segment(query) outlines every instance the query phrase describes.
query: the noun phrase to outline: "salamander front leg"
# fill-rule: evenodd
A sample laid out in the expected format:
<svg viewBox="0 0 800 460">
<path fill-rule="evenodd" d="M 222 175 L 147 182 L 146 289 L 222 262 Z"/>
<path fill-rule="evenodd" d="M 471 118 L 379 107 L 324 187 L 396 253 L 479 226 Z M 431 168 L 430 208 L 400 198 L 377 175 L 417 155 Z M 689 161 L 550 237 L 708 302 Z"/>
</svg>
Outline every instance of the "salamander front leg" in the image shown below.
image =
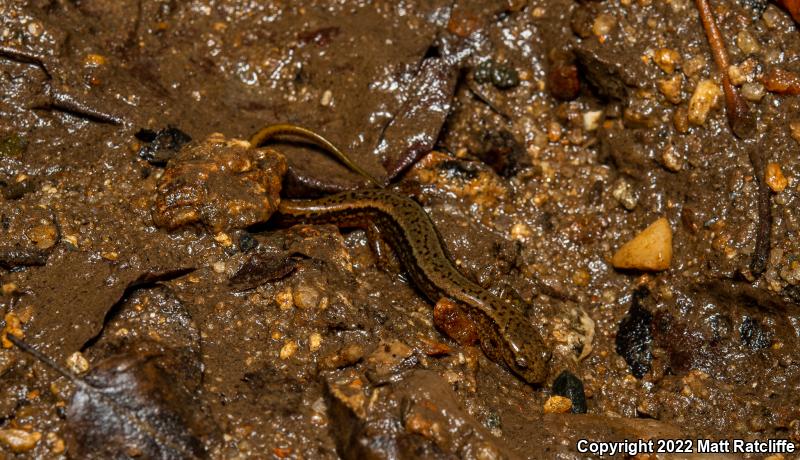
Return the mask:
<svg viewBox="0 0 800 460">
<path fill-rule="evenodd" d="M 387 272 L 394 273 L 402 273 L 402 267 L 399 260 L 388 244 L 381 237 L 379 227 L 374 223 L 370 222 L 365 229 L 370 246 L 377 260 L 378 267 Z"/>
</svg>

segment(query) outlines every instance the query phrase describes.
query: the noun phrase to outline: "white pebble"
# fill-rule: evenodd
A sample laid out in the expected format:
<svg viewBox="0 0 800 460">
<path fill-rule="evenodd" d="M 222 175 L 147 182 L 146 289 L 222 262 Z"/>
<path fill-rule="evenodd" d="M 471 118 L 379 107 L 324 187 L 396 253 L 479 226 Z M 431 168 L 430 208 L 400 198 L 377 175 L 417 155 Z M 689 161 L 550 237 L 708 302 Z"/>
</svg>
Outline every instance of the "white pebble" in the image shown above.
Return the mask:
<svg viewBox="0 0 800 460">
<path fill-rule="evenodd" d="M 331 105 L 333 95 L 331 90 L 325 90 L 321 98 L 320 103 L 322 106 L 327 107 Z"/>
<path fill-rule="evenodd" d="M 583 114 L 583 126 L 584 130 L 588 131 L 592 131 L 596 130 L 599 126 L 603 113 L 600 109 L 596 111 L 590 111 Z"/>
<path fill-rule="evenodd" d="M 66 362 L 68 369 L 74 373 L 79 375 L 84 373 L 88 371 L 90 366 L 88 360 L 79 352 L 75 352 L 68 357 Z"/>
</svg>

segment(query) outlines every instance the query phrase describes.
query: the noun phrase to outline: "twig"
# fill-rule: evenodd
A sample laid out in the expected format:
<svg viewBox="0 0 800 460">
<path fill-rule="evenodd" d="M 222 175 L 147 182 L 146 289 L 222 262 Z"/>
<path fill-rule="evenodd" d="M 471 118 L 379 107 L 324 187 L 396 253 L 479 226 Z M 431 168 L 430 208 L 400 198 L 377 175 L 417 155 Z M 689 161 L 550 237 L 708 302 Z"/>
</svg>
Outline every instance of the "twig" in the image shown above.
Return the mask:
<svg viewBox="0 0 800 460">
<path fill-rule="evenodd" d="M 44 101 L 34 106 L 33 109 L 55 110 L 70 114 L 93 121 L 117 125 L 125 123 L 121 117 L 95 109 L 66 93 L 61 92 L 55 89 L 53 74 L 50 72 L 43 56 L 9 47 L 0 46 L 0 58 L 5 58 L 15 62 L 34 65 L 40 69 L 45 75 L 44 92 Z"/>
<path fill-rule="evenodd" d="M 765 163 L 761 146 L 756 144 L 748 147 L 748 153 L 756 176 L 757 190 L 757 204 L 758 218 L 756 232 L 756 239 L 755 248 L 750 266 L 751 273 L 757 277 L 761 275 L 766 268 L 771 244 L 771 229 L 772 225 L 771 198 L 770 190 L 765 182 Z"/>
<path fill-rule="evenodd" d="M 472 94 L 479 100 L 488 106 L 491 110 L 499 115 L 508 122 L 510 122 L 512 118 L 506 111 L 502 109 L 498 106 L 485 95 L 476 86 L 473 81 L 468 81 L 467 87 Z"/>
<path fill-rule="evenodd" d="M 26 353 L 34 357 L 41 362 L 69 380 L 77 386 L 85 389 L 89 386 L 85 381 L 57 363 L 52 359 L 12 334 L 8 333 L 6 337 L 9 341 Z"/>
<path fill-rule="evenodd" d="M 722 82 L 725 95 L 727 117 L 732 131 L 738 138 L 748 138 L 755 132 L 755 121 L 751 115 L 747 104 L 736 91 L 730 80 L 728 71 L 730 63 L 725 44 L 716 22 L 708 0 L 695 0 L 715 62 L 722 75 Z M 765 270 L 771 243 L 771 237 L 770 233 L 772 222 L 770 192 L 765 182 L 765 163 L 763 150 L 756 145 L 750 145 L 748 149 L 749 158 L 754 170 L 758 187 L 757 197 L 758 215 L 755 250 L 751 262 L 750 269 L 753 275 L 758 276 Z"/>
<path fill-rule="evenodd" d="M 716 64 L 721 73 L 726 105 L 726 114 L 732 131 L 738 138 L 746 138 L 752 135 L 755 130 L 755 122 L 752 117 L 746 102 L 740 96 L 731 82 L 728 73 L 730 63 L 725 44 L 716 22 L 708 0 L 695 0 L 696 5 Z"/>
<path fill-rule="evenodd" d="M 37 249 L 14 248 L 10 249 L 0 249 L 0 268 L 11 270 L 25 266 L 42 266 L 46 264 L 49 255 L 49 251 Z"/>
<path fill-rule="evenodd" d="M 53 78 L 44 64 L 44 57 L 28 52 L 18 50 L 14 48 L 4 46 L 0 46 L 0 57 L 1 57 L 20 63 L 31 64 L 40 68 L 45 74 L 48 79 Z"/>
<path fill-rule="evenodd" d="M 74 98 L 68 94 L 56 92 L 52 90 L 52 85 L 48 84 L 46 90 L 49 95 L 46 103 L 33 107 L 34 109 L 56 110 L 83 118 L 92 121 L 116 125 L 120 125 L 124 123 L 123 119 L 115 115 L 97 110 Z"/>
</svg>

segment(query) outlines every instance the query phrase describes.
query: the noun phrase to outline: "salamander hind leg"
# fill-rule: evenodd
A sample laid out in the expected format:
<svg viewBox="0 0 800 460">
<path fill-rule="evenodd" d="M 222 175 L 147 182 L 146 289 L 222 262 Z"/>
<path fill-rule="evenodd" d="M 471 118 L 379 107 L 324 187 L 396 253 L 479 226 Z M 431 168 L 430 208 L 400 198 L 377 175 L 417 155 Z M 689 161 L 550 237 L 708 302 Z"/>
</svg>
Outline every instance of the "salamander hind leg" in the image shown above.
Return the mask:
<svg viewBox="0 0 800 460">
<path fill-rule="evenodd" d="M 439 330 L 462 346 L 472 346 L 479 342 L 480 336 L 478 332 L 478 326 L 459 303 L 446 297 L 441 297 L 434 307 L 433 313 L 434 323 Z"/>
<path fill-rule="evenodd" d="M 380 229 L 375 223 L 371 222 L 365 226 L 370 246 L 377 260 L 377 264 L 379 268 L 387 272 L 394 273 L 402 272 L 402 267 L 400 261 L 385 240 L 381 238 Z"/>
<path fill-rule="evenodd" d="M 506 362 L 506 353 L 502 352 L 505 346 L 502 336 L 498 332 L 493 321 L 492 321 L 482 314 L 471 314 L 470 316 L 476 325 L 479 338 L 479 342 L 482 350 L 489 359 L 499 364 Z"/>
</svg>

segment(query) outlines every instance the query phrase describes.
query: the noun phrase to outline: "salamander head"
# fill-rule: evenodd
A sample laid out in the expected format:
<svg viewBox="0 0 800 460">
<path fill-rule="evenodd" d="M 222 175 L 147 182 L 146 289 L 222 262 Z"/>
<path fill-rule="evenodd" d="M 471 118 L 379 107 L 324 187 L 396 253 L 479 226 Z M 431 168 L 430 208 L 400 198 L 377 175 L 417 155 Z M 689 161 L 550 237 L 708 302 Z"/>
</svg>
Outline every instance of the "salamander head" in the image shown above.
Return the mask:
<svg viewBox="0 0 800 460">
<path fill-rule="evenodd" d="M 542 383 L 547 377 L 550 354 L 538 332 L 530 325 L 525 323 L 520 320 L 512 319 L 507 325 L 502 337 L 504 342 L 501 348 L 504 361 L 509 368 L 527 382 L 533 384 Z"/>
</svg>

